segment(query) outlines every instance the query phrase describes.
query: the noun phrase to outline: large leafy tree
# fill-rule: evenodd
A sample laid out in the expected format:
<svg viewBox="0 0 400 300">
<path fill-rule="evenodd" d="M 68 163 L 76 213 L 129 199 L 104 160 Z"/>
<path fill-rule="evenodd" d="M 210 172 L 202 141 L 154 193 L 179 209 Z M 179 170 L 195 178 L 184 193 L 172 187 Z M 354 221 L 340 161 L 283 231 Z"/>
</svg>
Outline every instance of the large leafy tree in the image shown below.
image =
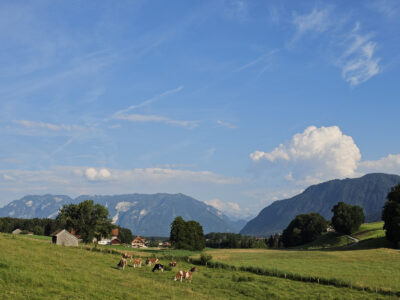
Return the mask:
<svg viewBox="0 0 400 300">
<path fill-rule="evenodd" d="M 288 247 L 300 245 L 308 243 L 313 241 L 318 238 L 327 227 L 327 222 L 322 216 L 317 213 L 311 213 L 309 214 L 302 214 L 295 217 L 288 226 L 283 232 L 282 236 L 282 240 L 285 246 Z"/>
<path fill-rule="evenodd" d="M 383 227 L 386 231 L 386 238 L 390 241 L 394 243 L 398 247 L 400 247 L 400 184 L 396 185 L 398 186 L 393 187 L 387 196 L 387 201 L 384 206 L 382 214 L 382 219 L 384 222 L 384 227 Z"/>
<path fill-rule="evenodd" d="M 336 231 L 341 233 L 350 234 L 358 229 L 365 219 L 363 209 L 359 206 L 354 206 L 347 204 L 343 202 L 340 202 L 332 208 L 333 216 L 331 221 L 332 225 Z"/>
<path fill-rule="evenodd" d="M 197 250 L 202 250 L 205 246 L 205 240 L 202 226 L 197 222 L 192 220 L 187 222 L 184 221 L 182 217 L 178 216 L 174 220 L 171 224 L 170 239 L 171 244 L 174 248 L 178 249 Z"/>
<path fill-rule="evenodd" d="M 56 219 L 62 226 L 68 230 L 74 229 L 78 235 L 82 238 L 83 242 L 88 243 L 92 241 L 94 237 L 101 240 L 101 237 L 108 236 L 112 228 L 111 220 L 108 217 L 108 210 L 103 206 L 99 204 L 94 204 L 93 200 L 87 200 L 77 204 L 64 205 L 61 209 Z"/>
<path fill-rule="evenodd" d="M 129 244 L 133 241 L 134 237 L 130 229 L 121 227 L 118 227 L 118 239 L 123 243 Z"/>
</svg>

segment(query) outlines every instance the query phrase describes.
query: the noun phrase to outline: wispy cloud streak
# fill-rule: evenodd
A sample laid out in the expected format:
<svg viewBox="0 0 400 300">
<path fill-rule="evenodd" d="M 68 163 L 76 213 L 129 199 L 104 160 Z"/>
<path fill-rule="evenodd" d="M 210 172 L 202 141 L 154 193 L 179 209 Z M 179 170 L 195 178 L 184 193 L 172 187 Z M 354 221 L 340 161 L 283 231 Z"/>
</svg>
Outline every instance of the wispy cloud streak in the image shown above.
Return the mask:
<svg viewBox="0 0 400 300">
<path fill-rule="evenodd" d="M 144 101 L 138 104 L 132 105 L 125 109 L 120 110 L 115 113 L 114 113 L 113 117 L 121 116 L 122 115 L 138 108 L 140 108 L 148 105 L 156 101 L 157 101 L 166 96 L 180 92 L 184 87 L 185 86 L 180 86 L 174 89 L 168 90 L 162 93 Z"/>
</svg>

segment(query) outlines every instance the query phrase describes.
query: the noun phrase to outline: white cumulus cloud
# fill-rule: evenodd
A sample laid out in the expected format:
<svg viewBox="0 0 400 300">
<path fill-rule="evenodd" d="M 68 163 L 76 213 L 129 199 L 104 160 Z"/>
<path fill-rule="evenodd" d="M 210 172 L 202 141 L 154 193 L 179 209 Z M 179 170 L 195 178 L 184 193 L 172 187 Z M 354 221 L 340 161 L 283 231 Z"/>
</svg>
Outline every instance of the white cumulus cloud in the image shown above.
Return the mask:
<svg viewBox="0 0 400 300">
<path fill-rule="evenodd" d="M 94 168 L 87 168 L 85 172 L 85 175 L 88 179 L 93 181 L 98 180 L 105 180 L 110 178 L 111 177 L 111 173 L 106 169 L 104 168 L 97 170 Z"/>
<path fill-rule="evenodd" d="M 387 173 L 400 174 L 400 154 L 389 154 L 389 155 L 378 160 L 372 161 L 374 160 L 369 160 L 360 162 L 358 170 L 362 173 L 383 172 Z"/>
<path fill-rule="evenodd" d="M 289 143 L 280 145 L 270 152 L 256 151 L 250 154 L 251 159 L 256 162 L 265 160 L 271 163 L 279 164 L 283 164 L 290 169 L 290 175 L 286 177 L 291 180 L 305 180 L 309 182 L 319 181 L 324 179 L 350 177 L 355 175 L 361 156 L 359 149 L 351 136 L 343 134 L 339 127 L 335 126 L 318 128 L 314 126 L 310 126 L 301 133 L 295 134 Z"/>
<path fill-rule="evenodd" d="M 215 198 L 204 202 L 208 205 L 212 206 L 218 210 L 223 212 L 228 215 L 233 216 L 238 216 L 243 214 L 242 210 L 239 205 L 238 203 L 234 202 L 227 201 L 223 201 L 217 198 Z"/>
</svg>

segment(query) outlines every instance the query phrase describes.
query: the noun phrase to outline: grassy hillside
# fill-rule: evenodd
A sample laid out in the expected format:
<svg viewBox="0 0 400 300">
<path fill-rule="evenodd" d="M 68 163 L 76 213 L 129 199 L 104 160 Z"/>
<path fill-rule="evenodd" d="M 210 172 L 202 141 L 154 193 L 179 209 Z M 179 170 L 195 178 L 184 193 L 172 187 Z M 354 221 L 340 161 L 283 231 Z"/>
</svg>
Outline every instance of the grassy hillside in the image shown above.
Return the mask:
<svg viewBox="0 0 400 300">
<path fill-rule="evenodd" d="M 374 238 L 378 238 L 385 237 L 385 232 L 383 229 L 384 222 L 380 220 L 380 222 L 369 223 L 365 223 L 361 225 L 358 231 L 351 235 L 357 238 L 361 241 Z"/>
<path fill-rule="evenodd" d="M 358 286 L 400 291 L 400 251 L 392 249 L 380 248 L 382 249 L 358 250 L 324 250 L 320 251 L 288 250 L 241 249 L 237 250 L 213 250 L 209 251 L 215 260 L 238 266 L 255 266 L 271 270 L 278 270 L 284 272 L 300 274 L 305 277 L 317 277 L 330 278 L 344 281 Z"/>
<path fill-rule="evenodd" d="M 383 229 L 383 222 L 379 221 L 381 222 L 365 223 L 360 226 L 359 230 L 352 234 L 353 237 L 360 240 L 360 244 L 354 244 L 354 241 L 345 235 L 333 232 L 324 233 L 321 237 L 314 241 L 305 245 L 300 246 L 295 249 L 315 249 L 338 248 L 346 246 L 350 246 L 351 249 L 366 249 L 386 247 L 392 246 L 385 239 L 385 232 Z"/>
<path fill-rule="evenodd" d="M 123 271 L 114 268 L 120 257 L 116 255 L 88 251 L 78 248 L 71 248 L 53 245 L 47 240 L 36 239 L 25 236 L 16 236 L 0 233 L 0 299 L 163 299 L 180 299 L 184 298 L 203 299 L 292 299 L 300 298 L 317 299 L 365 299 L 369 298 L 378 299 L 389 299 L 389 297 L 378 294 L 358 291 L 347 288 L 340 288 L 277 278 L 221 269 L 208 269 L 201 266 L 198 273 L 193 274 L 193 283 L 173 282 L 175 272 L 169 271 L 162 273 L 152 273 L 149 267 L 136 268 L 128 267 Z M 251 263 L 258 264 L 265 261 L 265 252 L 254 256 L 255 252 L 240 252 L 229 250 L 223 250 L 212 253 L 220 259 L 236 257 L 239 262 L 247 264 L 248 260 L 240 261 L 240 259 L 249 257 Z M 180 269 L 188 269 L 191 265 L 180 262 Z M 176 256 L 184 253 L 176 252 Z M 230 263 L 234 262 L 229 258 Z"/>
</svg>

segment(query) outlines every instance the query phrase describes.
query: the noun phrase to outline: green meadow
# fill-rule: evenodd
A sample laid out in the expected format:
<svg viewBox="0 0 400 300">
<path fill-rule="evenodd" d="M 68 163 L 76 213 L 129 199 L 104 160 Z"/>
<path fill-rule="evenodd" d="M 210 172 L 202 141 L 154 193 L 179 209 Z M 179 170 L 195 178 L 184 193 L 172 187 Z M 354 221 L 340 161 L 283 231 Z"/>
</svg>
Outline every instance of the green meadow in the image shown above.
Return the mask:
<svg viewBox="0 0 400 300">
<path fill-rule="evenodd" d="M 381 289 L 389 291 L 400 291 L 400 251 L 388 248 L 389 244 L 384 237 L 383 222 L 375 222 L 362 225 L 352 236 L 360 240 L 358 244 L 345 236 L 334 233 L 327 233 L 317 240 L 298 249 L 286 250 L 248 249 L 210 250 L 209 253 L 213 256 L 214 260 L 237 266 L 257 266 L 265 269 L 298 274 L 305 277 L 315 277 L 343 281 L 353 286 L 366 287 L 373 289 Z"/>
<path fill-rule="evenodd" d="M 0 234 L 0 299 L 180 299 L 189 297 L 193 299 L 351 299 L 391 299 L 390 295 L 385 295 L 313 283 L 303 282 L 237 271 L 199 266 L 199 271 L 193 274 L 192 283 L 172 281 L 178 269 L 189 269 L 194 265 L 178 260 L 178 268 L 163 272 L 152 272 L 150 267 L 135 268 L 128 266 L 124 271 L 116 268 L 120 255 L 108 253 L 105 247 L 102 252 L 88 251 L 85 247 L 73 248 L 54 245 L 47 239 L 39 239 L 26 236 L 16 236 L 8 234 Z M 251 251 L 219 250 L 211 252 L 216 260 L 226 261 L 231 264 L 248 264 L 269 266 L 268 259 L 279 261 L 278 253 L 282 252 L 283 257 L 294 259 L 296 254 L 300 255 L 297 261 L 310 259 L 300 253 L 319 253 L 312 251 L 271 251 L 265 250 Z M 198 257 L 198 253 L 183 251 L 149 249 L 144 251 L 129 251 L 136 256 L 154 255 L 160 258 L 162 263 L 168 264 L 169 260 L 161 258 L 164 254 L 179 258 L 188 254 Z M 326 257 L 321 257 L 320 264 L 329 261 Z M 294 262 L 289 259 L 285 262 L 294 267 Z M 116 249 L 109 248 L 110 252 L 116 253 Z M 389 254 L 393 250 L 383 249 Z M 313 261 L 317 262 L 317 256 L 313 256 Z M 393 276 L 399 274 L 391 270 Z M 303 266 L 312 264 L 305 262 Z M 336 267 L 341 268 L 338 262 Z M 394 276 L 390 281 L 395 281 Z"/>
</svg>

